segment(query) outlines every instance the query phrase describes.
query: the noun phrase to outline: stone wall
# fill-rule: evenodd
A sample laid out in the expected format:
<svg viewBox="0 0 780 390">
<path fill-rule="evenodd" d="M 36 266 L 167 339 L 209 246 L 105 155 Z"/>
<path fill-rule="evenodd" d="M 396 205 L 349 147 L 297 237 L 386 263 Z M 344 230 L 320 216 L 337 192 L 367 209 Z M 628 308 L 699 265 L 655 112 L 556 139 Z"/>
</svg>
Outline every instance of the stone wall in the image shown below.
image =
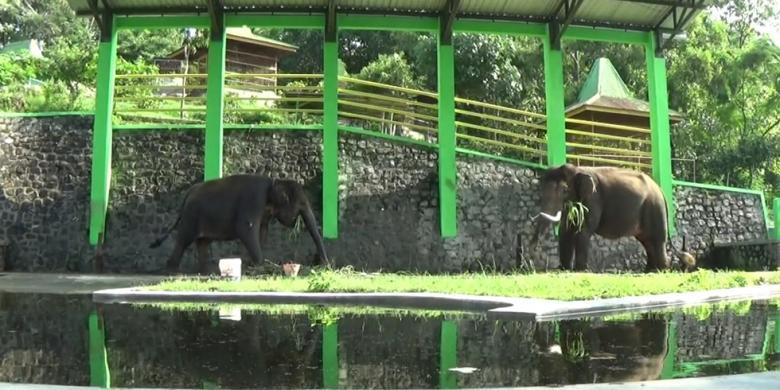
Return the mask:
<svg viewBox="0 0 780 390">
<path fill-rule="evenodd" d="M 675 241 L 678 247 L 682 244 L 681 237 L 685 236 L 687 249 L 697 257 L 702 257 L 706 256 L 713 243 L 726 243 L 766 239 L 768 235 L 760 196 L 748 193 L 722 191 L 696 187 L 677 185 L 675 191 L 677 210 L 677 221 L 678 237 Z"/>
<path fill-rule="evenodd" d="M 367 270 L 398 270 L 440 272 L 507 270 L 518 267 L 524 258 L 538 270 L 557 267 L 557 242 L 549 230 L 535 249 L 527 246 L 533 231 L 531 217 L 538 211 L 537 170 L 514 164 L 464 155 L 458 155 L 458 237 L 442 239 L 439 234 L 437 155 L 435 148 L 340 133 L 339 239 L 326 241 L 327 252 L 337 265 Z M 87 242 L 91 147 L 91 117 L 64 117 L 44 119 L 0 119 L 0 241 L 8 242 L 7 267 L 14 270 L 63 271 L 90 271 L 93 252 Z M 105 269 L 110 272 L 146 272 L 161 269 L 174 244 L 171 238 L 156 250 L 147 247 L 175 221 L 184 190 L 203 177 L 203 138 L 198 132 L 147 132 L 114 134 L 111 190 L 105 249 Z M 303 181 L 319 220 L 321 213 L 321 134 L 313 131 L 277 132 L 235 132 L 226 132 L 224 143 L 224 173 L 258 173 Z M 688 237 L 688 248 L 700 253 L 713 238 L 721 241 L 766 237 L 759 197 L 678 186 L 678 229 Z M 596 237 L 592 245 L 591 270 L 641 270 L 644 266 L 644 249 L 632 238 L 606 240 Z M 307 265 L 317 251 L 305 230 L 298 235 L 273 223 L 262 255 L 271 261 L 296 260 Z M 243 248 L 234 241 L 212 245 L 212 259 L 243 254 Z M 183 271 L 194 270 L 194 247 L 184 255 Z"/>
</svg>

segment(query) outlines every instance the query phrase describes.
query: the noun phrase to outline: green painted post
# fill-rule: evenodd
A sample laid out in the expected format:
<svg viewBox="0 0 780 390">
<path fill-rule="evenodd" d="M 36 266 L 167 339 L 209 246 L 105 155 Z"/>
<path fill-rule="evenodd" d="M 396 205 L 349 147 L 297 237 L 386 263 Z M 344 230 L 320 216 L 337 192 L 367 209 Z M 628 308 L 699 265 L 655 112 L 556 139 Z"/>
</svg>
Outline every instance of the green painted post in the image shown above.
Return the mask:
<svg viewBox="0 0 780 390">
<path fill-rule="evenodd" d="M 455 322 L 448 320 L 443 320 L 441 323 L 440 346 L 440 378 L 439 383 L 441 389 L 457 389 L 457 378 L 454 372 L 448 370 L 457 366 L 457 348 L 458 328 Z"/>
<path fill-rule="evenodd" d="M 223 125 L 225 65 L 226 49 L 226 37 L 224 23 L 221 29 L 212 32 L 207 55 L 208 69 L 206 115 L 204 180 L 216 179 L 222 177 L 223 159 Z"/>
<path fill-rule="evenodd" d="M 772 231 L 772 238 L 776 240 L 780 240 L 780 198 L 773 198 L 773 209 L 774 223 L 774 227 Z"/>
<path fill-rule="evenodd" d="M 98 64 L 96 86 L 96 101 L 93 128 L 90 215 L 90 244 L 94 246 L 101 243 L 105 227 L 106 214 L 108 207 L 111 172 L 112 142 L 112 114 L 116 60 L 117 35 L 113 19 L 109 13 L 103 17 L 109 31 L 102 32 L 98 50 Z"/>
<path fill-rule="evenodd" d="M 552 46 L 549 24 L 543 42 L 543 55 L 545 78 L 545 88 L 547 131 L 547 164 L 551 167 L 558 166 L 566 163 L 565 109 L 562 52 L 561 50 L 555 50 Z"/>
<path fill-rule="evenodd" d="M 454 73 L 454 53 L 452 44 L 442 42 L 441 32 L 438 39 L 437 53 L 438 77 L 438 155 L 440 226 L 441 237 L 455 237 L 457 233 L 457 182 L 456 145 Z"/>
<path fill-rule="evenodd" d="M 338 323 L 332 323 L 323 326 L 322 331 L 322 347 L 323 381 L 323 388 L 328 389 L 335 389 L 339 388 L 338 332 Z"/>
<path fill-rule="evenodd" d="M 671 158 L 670 127 L 665 58 L 656 56 L 656 44 L 655 33 L 647 33 L 647 43 L 645 48 L 648 79 L 648 91 L 650 106 L 651 142 L 652 148 L 652 169 L 653 177 L 661 188 L 663 193 L 667 200 L 668 212 L 668 224 L 671 235 L 676 234 L 676 215 Z"/>
<path fill-rule="evenodd" d="M 670 379 L 674 377 L 675 369 L 675 361 L 678 347 L 677 342 L 677 325 L 675 320 L 671 319 L 667 321 L 667 351 L 663 363 L 661 375 L 661 379 Z"/>
<path fill-rule="evenodd" d="M 94 309 L 89 315 L 88 320 L 89 344 L 90 374 L 90 386 L 95 387 L 110 388 L 110 374 L 107 357 L 107 353 L 105 343 L 105 329 L 103 319 Z"/>
<path fill-rule="evenodd" d="M 338 191 L 339 169 L 338 162 L 339 158 L 338 131 L 338 48 L 337 39 L 332 41 L 324 41 L 324 58 L 323 125 L 323 234 L 325 238 L 334 239 L 338 238 Z"/>
</svg>

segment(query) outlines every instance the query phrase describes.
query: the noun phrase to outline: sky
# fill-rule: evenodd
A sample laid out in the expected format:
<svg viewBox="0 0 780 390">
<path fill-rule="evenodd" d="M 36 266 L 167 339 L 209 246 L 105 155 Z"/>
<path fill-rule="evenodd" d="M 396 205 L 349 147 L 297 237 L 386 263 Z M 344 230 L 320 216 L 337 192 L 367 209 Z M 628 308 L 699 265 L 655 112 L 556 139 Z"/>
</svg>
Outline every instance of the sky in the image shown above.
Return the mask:
<svg viewBox="0 0 780 390">
<path fill-rule="evenodd" d="M 761 26 L 757 26 L 756 29 L 759 33 L 766 35 L 777 45 L 780 46 L 780 7 L 777 7 L 775 11 L 779 13 L 773 19 L 768 21 Z M 715 17 L 720 18 L 724 9 L 712 7 L 707 10 Z"/>
</svg>

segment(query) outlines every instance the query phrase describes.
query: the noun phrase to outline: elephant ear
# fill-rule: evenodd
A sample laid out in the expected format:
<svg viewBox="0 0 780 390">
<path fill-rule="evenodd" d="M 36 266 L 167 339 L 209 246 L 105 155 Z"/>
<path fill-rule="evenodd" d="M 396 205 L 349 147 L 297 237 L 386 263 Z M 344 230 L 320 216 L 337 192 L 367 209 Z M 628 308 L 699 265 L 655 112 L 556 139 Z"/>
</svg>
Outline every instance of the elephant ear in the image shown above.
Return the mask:
<svg viewBox="0 0 780 390">
<path fill-rule="evenodd" d="M 279 183 L 274 183 L 271 188 L 270 193 L 271 200 L 273 205 L 277 207 L 284 206 L 289 203 L 289 195 L 285 186 Z"/>
<path fill-rule="evenodd" d="M 573 184 L 574 182 L 574 191 L 576 195 L 577 199 L 584 201 L 589 200 L 597 191 L 596 181 L 593 176 L 585 173 L 577 173 L 574 177 Z"/>
</svg>

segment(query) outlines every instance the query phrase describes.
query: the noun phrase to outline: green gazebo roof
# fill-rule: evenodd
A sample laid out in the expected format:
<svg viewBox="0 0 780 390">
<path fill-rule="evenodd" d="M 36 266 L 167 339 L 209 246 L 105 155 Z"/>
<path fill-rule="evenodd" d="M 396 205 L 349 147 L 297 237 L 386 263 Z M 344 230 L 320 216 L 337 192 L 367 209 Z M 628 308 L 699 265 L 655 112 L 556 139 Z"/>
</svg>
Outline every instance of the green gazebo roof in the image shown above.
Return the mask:
<svg viewBox="0 0 780 390">
<path fill-rule="evenodd" d="M 568 117 L 587 110 L 604 111 L 628 115 L 647 116 L 650 111 L 650 106 L 648 102 L 635 98 L 620 76 L 616 69 L 608 58 L 602 57 L 595 61 L 585 82 L 578 95 L 577 101 L 565 109 Z M 674 122 L 680 121 L 683 117 L 677 112 L 670 110 L 670 119 Z"/>
</svg>

